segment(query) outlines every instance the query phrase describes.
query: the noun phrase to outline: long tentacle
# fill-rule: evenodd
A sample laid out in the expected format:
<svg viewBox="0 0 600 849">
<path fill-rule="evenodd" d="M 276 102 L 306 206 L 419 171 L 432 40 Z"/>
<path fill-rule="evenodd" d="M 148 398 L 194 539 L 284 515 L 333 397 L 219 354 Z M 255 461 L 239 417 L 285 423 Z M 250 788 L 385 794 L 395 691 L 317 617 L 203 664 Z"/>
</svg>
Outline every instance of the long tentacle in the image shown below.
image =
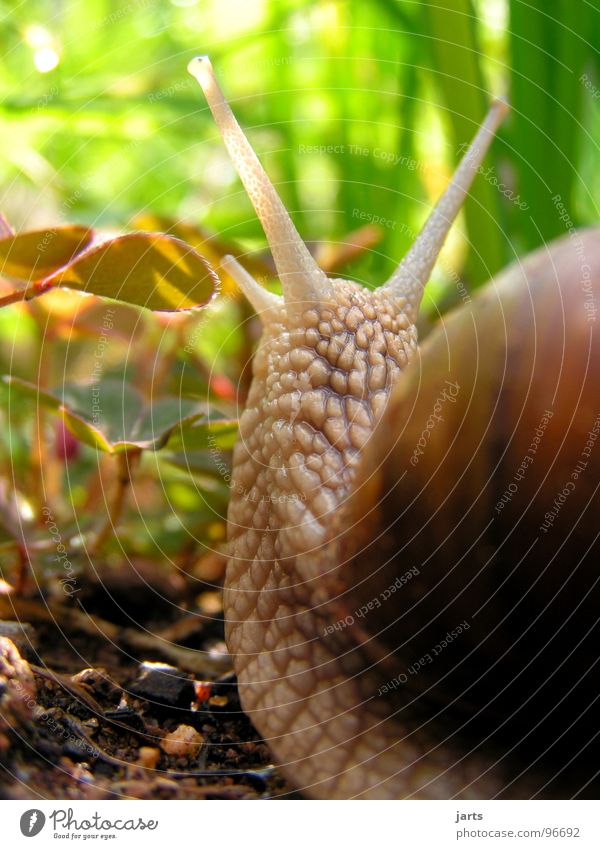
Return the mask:
<svg viewBox="0 0 600 849">
<path fill-rule="evenodd" d="M 282 285 L 286 306 L 324 302 L 331 298 L 332 287 L 325 274 L 318 266 L 297 231 L 280 198 L 239 125 L 217 82 L 210 61 L 207 57 L 197 57 L 190 62 L 188 70 L 199 82 L 231 158 L 237 170 L 265 231 Z"/>
<path fill-rule="evenodd" d="M 450 228 L 460 209 L 467 193 L 499 126 L 509 109 L 507 102 L 499 99 L 493 102 L 484 121 L 479 129 L 457 168 L 450 183 L 427 220 L 423 228 L 397 269 L 384 286 L 398 296 L 407 298 L 406 309 L 411 318 L 415 320 L 424 289 Z"/>
</svg>

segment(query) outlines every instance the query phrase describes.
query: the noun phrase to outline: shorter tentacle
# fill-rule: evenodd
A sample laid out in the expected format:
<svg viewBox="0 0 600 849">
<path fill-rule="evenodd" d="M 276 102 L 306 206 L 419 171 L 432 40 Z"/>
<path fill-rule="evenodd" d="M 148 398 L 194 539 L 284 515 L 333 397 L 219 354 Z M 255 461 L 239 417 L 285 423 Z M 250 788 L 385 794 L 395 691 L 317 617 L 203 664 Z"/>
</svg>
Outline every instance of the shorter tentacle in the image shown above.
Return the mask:
<svg viewBox="0 0 600 849">
<path fill-rule="evenodd" d="M 281 309 L 284 304 L 283 298 L 262 287 L 232 255 L 225 255 L 221 261 L 221 266 L 235 281 L 261 319 L 264 324 L 270 323 Z"/>
</svg>

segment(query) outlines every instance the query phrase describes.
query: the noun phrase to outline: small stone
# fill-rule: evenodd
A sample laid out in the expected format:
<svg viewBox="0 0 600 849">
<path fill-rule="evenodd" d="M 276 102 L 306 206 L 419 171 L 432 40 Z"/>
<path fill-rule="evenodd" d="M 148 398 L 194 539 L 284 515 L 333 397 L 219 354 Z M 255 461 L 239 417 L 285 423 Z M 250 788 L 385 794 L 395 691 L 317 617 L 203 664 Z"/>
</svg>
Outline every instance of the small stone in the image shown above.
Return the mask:
<svg viewBox="0 0 600 849">
<path fill-rule="evenodd" d="M 100 696 L 112 702 L 117 702 L 121 697 L 121 690 L 111 679 L 106 669 L 100 666 L 93 668 L 85 668 L 78 673 L 72 676 L 72 681 L 77 684 L 82 685 L 92 691 L 95 695 Z"/>
<path fill-rule="evenodd" d="M 161 747 L 165 753 L 173 756 L 180 757 L 193 758 L 197 757 L 204 743 L 204 737 L 191 726 L 184 725 L 180 725 L 172 732 L 166 735 L 161 742 Z"/>
<path fill-rule="evenodd" d="M 34 678 L 28 663 L 23 659 L 14 643 L 6 637 L 0 637 L 0 732 L 10 731 L 17 728 L 32 717 L 37 706 L 36 700 L 36 688 Z"/>
<path fill-rule="evenodd" d="M 216 551 L 206 553 L 201 556 L 193 567 L 192 574 L 200 580 L 210 584 L 216 583 L 222 579 L 224 575 L 227 559 L 222 553 Z"/>
<path fill-rule="evenodd" d="M 22 656 L 30 660 L 34 660 L 36 656 L 36 651 L 38 642 L 35 630 L 31 624 L 14 621 L 0 620 L 0 637 L 4 637 L 10 639 L 15 645 Z"/>
<path fill-rule="evenodd" d="M 186 677 L 174 667 L 162 663 L 144 662 L 141 666 L 137 679 L 131 684 L 130 689 L 133 694 L 157 705 L 173 707 L 189 707 L 195 696 L 194 685 L 193 681 Z"/>
<path fill-rule="evenodd" d="M 204 702 L 209 699 L 212 694 L 213 686 L 212 682 L 206 681 L 195 681 L 194 684 L 196 699 L 196 701 L 200 703 Z"/>
<path fill-rule="evenodd" d="M 212 616 L 216 616 L 222 613 L 223 609 L 222 598 L 222 593 L 214 591 L 206 591 L 199 595 L 197 599 L 198 606 L 204 615 Z"/>
<path fill-rule="evenodd" d="M 150 769 L 155 769 L 160 758 L 160 750 L 156 748 L 148 746 L 142 746 L 139 750 L 137 763 L 141 766 Z"/>
</svg>

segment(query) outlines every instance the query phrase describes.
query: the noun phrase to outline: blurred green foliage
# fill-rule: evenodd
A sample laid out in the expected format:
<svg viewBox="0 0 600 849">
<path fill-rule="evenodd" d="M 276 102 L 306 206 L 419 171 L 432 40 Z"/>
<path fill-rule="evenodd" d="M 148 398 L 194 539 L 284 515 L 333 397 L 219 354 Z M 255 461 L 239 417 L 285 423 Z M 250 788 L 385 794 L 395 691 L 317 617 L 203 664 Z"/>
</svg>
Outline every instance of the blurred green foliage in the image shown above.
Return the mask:
<svg viewBox="0 0 600 849">
<path fill-rule="evenodd" d="M 575 226 L 597 221 L 600 184 L 600 62 L 600 11 L 596 0 L 437 0 L 431 3 L 412 0 L 80 0 L 31 0 L 26 4 L 0 3 L 0 27 L 3 61 L 0 67 L 0 208 L 18 230 L 75 222 L 121 232 L 139 215 L 200 226 L 195 246 L 199 251 L 207 229 L 256 261 L 265 245 L 263 234 L 227 156 L 199 89 L 185 69 L 191 56 L 208 53 L 231 104 L 306 240 L 333 243 L 370 221 L 379 220 L 381 240 L 353 260 L 343 274 L 376 286 L 389 275 L 410 244 L 495 95 L 507 94 L 514 109 L 491 151 L 435 272 L 430 297 L 456 292 L 457 284 L 476 287 L 517 256 L 565 232 L 570 224 L 559 214 L 556 195 Z M 102 361 L 103 378 L 130 382 L 148 400 L 157 394 L 189 397 L 217 407 L 228 420 L 236 417 L 235 385 L 243 386 L 255 336 L 248 309 L 229 295 L 207 323 L 199 316 L 170 324 L 128 308 L 111 315 L 111 343 Z M 226 463 L 193 448 L 188 459 L 180 452 L 146 457 L 137 473 L 157 486 L 136 504 L 141 532 L 124 530 L 119 543 L 138 551 L 177 552 L 188 536 L 209 546 L 221 540 L 227 498 Z M 51 496 L 62 498 L 62 516 L 94 517 L 106 499 L 99 481 L 108 457 L 99 462 L 91 447 L 81 444 L 63 468 L 64 451 L 52 447 L 56 423 L 30 401 L 11 404 L 6 383 L 0 389 L 3 405 L 0 453 L 3 476 L 32 498 L 31 514 Z M 64 383 L 90 378 L 106 317 L 101 305 L 83 307 L 81 301 L 0 310 L 0 364 L 3 372 L 52 391 Z M 31 489 L 36 470 L 45 472 L 50 485 Z M 166 517 L 161 496 L 173 508 Z"/>
<path fill-rule="evenodd" d="M 450 255 L 453 268 L 477 285 L 516 255 L 565 230 L 550 199 L 559 192 L 576 224 L 597 220 L 599 103 L 598 54 L 600 15 L 596 1 L 560 0 L 552 4 L 519 0 L 437 0 L 433 3 L 404 0 L 365 0 L 361 2 L 282 0 L 123 0 L 72 0 L 57 4 L 32 0 L 26 5 L 2 7 L 0 175 L 4 208 L 17 223 L 53 224 L 58 219 L 119 227 L 143 210 L 204 223 L 225 237 L 247 240 L 249 247 L 262 243 L 262 233 L 225 154 L 199 90 L 186 72 L 187 60 L 196 53 L 209 53 L 233 106 L 307 240 L 336 238 L 357 227 L 360 214 L 385 218 L 383 241 L 354 270 L 359 278 L 377 285 L 399 260 L 457 160 L 459 147 L 471 137 L 492 94 L 508 92 L 514 111 L 488 161 L 494 171 L 477 181 L 466 210 L 465 246 L 455 234 Z M 529 208 L 522 210 L 493 185 L 494 176 Z"/>
</svg>

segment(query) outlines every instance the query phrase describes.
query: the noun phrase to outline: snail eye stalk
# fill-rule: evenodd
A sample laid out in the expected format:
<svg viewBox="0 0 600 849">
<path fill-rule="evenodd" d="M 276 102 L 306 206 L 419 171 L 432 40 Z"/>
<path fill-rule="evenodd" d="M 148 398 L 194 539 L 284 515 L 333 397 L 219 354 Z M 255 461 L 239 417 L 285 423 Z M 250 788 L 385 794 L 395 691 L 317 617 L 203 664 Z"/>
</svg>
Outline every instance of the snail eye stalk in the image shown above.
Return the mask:
<svg viewBox="0 0 600 849">
<path fill-rule="evenodd" d="M 188 70 L 200 84 L 231 159 L 236 168 L 266 234 L 283 290 L 286 307 L 290 308 L 299 304 L 302 311 L 311 304 L 328 302 L 332 296 L 332 287 L 326 275 L 318 266 L 296 229 L 276 190 L 269 179 L 235 117 L 220 88 L 208 57 L 197 57 L 189 63 Z"/>
<path fill-rule="evenodd" d="M 415 322 L 425 286 L 451 227 L 462 206 L 471 185 L 498 129 L 509 110 L 508 102 L 499 98 L 493 102 L 486 117 L 460 162 L 448 186 L 433 210 L 415 241 L 397 269 L 383 287 L 399 297 L 405 297 L 407 301 L 406 310 L 413 322 Z"/>
</svg>

